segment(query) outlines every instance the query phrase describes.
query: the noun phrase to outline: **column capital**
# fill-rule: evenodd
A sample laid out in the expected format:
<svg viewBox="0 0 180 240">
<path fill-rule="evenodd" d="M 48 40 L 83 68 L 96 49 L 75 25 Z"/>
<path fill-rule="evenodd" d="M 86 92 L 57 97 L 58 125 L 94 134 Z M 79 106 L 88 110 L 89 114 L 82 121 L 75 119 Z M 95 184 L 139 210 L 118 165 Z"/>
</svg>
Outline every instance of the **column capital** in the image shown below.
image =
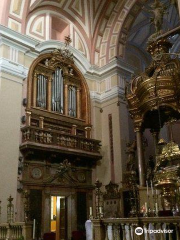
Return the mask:
<svg viewBox="0 0 180 240">
<path fill-rule="evenodd" d="M 134 132 L 143 132 L 142 125 L 142 120 L 140 121 L 135 121 L 134 124 Z"/>
</svg>

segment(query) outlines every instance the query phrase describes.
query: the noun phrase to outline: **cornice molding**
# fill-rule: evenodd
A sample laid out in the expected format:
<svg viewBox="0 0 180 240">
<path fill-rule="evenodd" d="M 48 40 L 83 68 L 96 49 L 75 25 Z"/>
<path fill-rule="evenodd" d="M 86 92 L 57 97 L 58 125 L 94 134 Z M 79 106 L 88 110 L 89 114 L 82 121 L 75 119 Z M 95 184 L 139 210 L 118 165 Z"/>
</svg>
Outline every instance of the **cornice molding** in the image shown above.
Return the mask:
<svg viewBox="0 0 180 240">
<path fill-rule="evenodd" d="M 0 25 L 0 45 L 4 44 L 8 46 L 13 47 L 20 51 L 24 53 L 25 56 L 28 56 L 34 59 L 38 57 L 42 53 L 51 52 L 55 49 L 64 47 L 64 43 L 56 40 L 52 40 L 41 42 L 30 37 L 19 33 L 12 30 L 4 26 Z M 81 52 L 74 48 L 70 46 L 70 50 L 74 56 L 74 60 L 76 65 L 87 79 L 91 81 L 99 82 L 103 81 L 107 78 L 116 74 L 129 78 L 135 70 L 135 68 L 124 62 L 122 58 L 116 57 L 111 62 L 104 66 L 100 68 L 97 66 L 91 65 L 87 59 Z M 20 64 L 11 62 L 8 59 L 2 58 L 0 60 L 0 70 L 9 74 L 17 77 L 24 78 L 27 76 L 28 70 L 27 68 Z M 91 92 L 91 98 L 100 101 L 104 101 L 108 99 L 113 98 L 124 94 L 124 90 L 117 86 L 106 92 L 100 93 L 95 92 Z"/>
<path fill-rule="evenodd" d="M 64 47 L 64 43 L 56 40 L 50 40 L 42 42 L 41 42 L 26 35 L 21 34 L 8 28 L 4 26 L 0 25 L 0 45 L 5 44 L 16 48 L 32 58 L 36 58 L 38 55 L 42 53 L 49 52 L 56 48 L 60 48 Z M 109 76 L 112 74 L 119 72 L 119 73 L 128 74 L 128 75 L 133 73 L 135 69 L 135 68 L 128 64 L 123 61 L 123 59 L 119 58 L 114 58 L 111 62 L 104 66 L 100 68 L 97 66 L 91 65 L 89 61 L 87 59 L 81 52 L 74 48 L 70 46 L 70 50 L 74 55 L 75 63 L 80 69 L 85 76 L 86 78 L 94 80 L 100 80 Z"/>
<path fill-rule="evenodd" d="M 18 77 L 22 79 L 26 78 L 28 73 L 28 69 L 23 66 L 23 65 L 16 63 L 10 61 L 4 58 L 0 58 L 0 72 L 6 73 L 16 77 Z"/>
<path fill-rule="evenodd" d="M 35 46 L 40 42 L 26 35 L 24 35 L 15 31 L 13 31 L 13 30 L 2 25 L 0 25 L 0 38 L 3 39 L 3 37 L 7 40 L 14 42 L 12 43 L 18 46 L 23 48 L 24 47 L 26 51 L 26 48 L 30 49 L 33 48 L 35 49 Z"/>
<path fill-rule="evenodd" d="M 91 66 L 91 69 L 85 74 L 85 78 L 86 78 L 93 81 L 95 80 L 100 82 L 107 78 L 108 77 L 112 76 L 116 74 L 125 76 L 130 77 L 132 73 L 133 74 L 136 69 L 132 66 L 131 66 L 123 61 L 121 58 L 114 58 L 111 62 L 100 68 L 99 68 L 96 66 Z"/>
<path fill-rule="evenodd" d="M 97 91 L 92 91 L 90 92 L 91 98 L 91 100 L 94 100 L 101 103 L 106 101 L 109 100 L 114 99 L 112 98 L 118 97 L 123 98 L 124 96 L 124 89 L 120 87 L 116 86 L 107 91 L 105 91 L 101 93 L 95 92 Z"/>
</svg>

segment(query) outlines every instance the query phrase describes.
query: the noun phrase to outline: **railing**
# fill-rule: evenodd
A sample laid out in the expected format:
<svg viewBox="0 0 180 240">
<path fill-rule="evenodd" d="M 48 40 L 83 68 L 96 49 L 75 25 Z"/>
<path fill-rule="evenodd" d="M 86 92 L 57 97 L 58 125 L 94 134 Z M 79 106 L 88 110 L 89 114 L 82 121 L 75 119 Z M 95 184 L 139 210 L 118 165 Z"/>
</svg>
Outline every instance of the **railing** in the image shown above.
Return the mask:
<svg viewBox="0 0 180 240">
<path fill-rule="evenodd" d="M 80 136 L 59 133 L 58 131 L 41 129 L 37 127 L 25 127 L 21 129 L 22 131 L 22 141 L 25 142 L 32 142 L 36 143 L 52 145 L 55 146 L 59 146 L 67 148 L 78 149 L 85 151 L 97 153 L 99 153 L 100 145 L 100 141 L 92 139 L 85 138 Z"/>
<path fill-rule="evenodd" d="M 32 224 L 30 223 L 18 222 L 20 223 L 14 223 L 10 224 L 8 223 L 4 223 L 0 224 L 0 240 L 22 240 L 20 239 L 28 240 L 32 240 Z"/>
<path fill-rule="evenodd" d="M 93 240 L 139 240 L 137 239 L 144 240 L 180 240 L 180 217 L 150 217 L 146 218 L 127 218 L 109 219 L 95 220 L 97 219 L 92 220 L 93 224 L 94 238 Z M 137 229 L 139 226 L 141 229 Z M 139 232 L 139 235 L 135 234 Z"/>
</svg>

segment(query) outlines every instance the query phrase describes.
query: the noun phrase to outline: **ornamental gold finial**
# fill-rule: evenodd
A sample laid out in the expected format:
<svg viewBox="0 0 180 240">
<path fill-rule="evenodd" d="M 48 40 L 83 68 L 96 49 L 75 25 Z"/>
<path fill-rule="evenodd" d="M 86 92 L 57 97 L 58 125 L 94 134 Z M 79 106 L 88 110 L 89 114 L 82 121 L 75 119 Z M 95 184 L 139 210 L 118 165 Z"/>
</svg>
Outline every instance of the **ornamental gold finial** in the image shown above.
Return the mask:
<svg viewBox="0 0 180 240">
<path fill-rule="evenodd" d="M 65 38 L 65 47 L 68 47 L 72 41 L 70 37 L 70 35 L 66 36 L 65 36 L 64 40 Z"/>
<path fill-rule="evenodd" d="M 10 204 L 13 200 L 12 196 L 10 195 L 8 199 L 7 199 Z"/>
</svg>

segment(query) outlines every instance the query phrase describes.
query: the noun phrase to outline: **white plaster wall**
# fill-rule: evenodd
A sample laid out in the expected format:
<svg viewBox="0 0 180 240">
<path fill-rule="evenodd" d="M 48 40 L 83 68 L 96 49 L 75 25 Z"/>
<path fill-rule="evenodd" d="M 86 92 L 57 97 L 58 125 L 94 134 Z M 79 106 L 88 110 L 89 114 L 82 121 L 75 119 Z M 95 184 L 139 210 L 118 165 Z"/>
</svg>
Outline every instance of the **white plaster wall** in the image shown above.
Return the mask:
<svg viewBox="0 0 180 240">
<path fill-rule="evenodd" d="M 17 189 L 17 174 L 19 151 L 19 146 L 20 124 L 21 101 L 22 99 L 22 81 L 13 76 L 3 73 L 1 73 L 0 78 L 0 199 L 2 202 L 2 216 L 1 218 L 2 222 L 7 220 L 6 216 L 7 208 L 7 199 L 11 194 L 14 199 L 14 205 L 15 205 Z"/>
<path fill-rule="evenodd" d="M 104 185 L 109 183 L 111 179 L 111 166 L 110 147 L 109 128 L 109 124 L 108 115 L 112 113 L 113 135 L 114 157 L 114 162 L 115 182 L 119 184 L 122 180 L 122 171 L 124 163 L 125 151 L 124 145 L 129 139 L 128 121 L 127 114 L 126 106 L 124 103 L 120 103 L 120 107 L 118 104 L 119 99 L 116 97 L 101 104 L 94 101 L 92 104 L 92 113 L 93 135 L 94 138 L 101 140 L 102 148 L 101 146 L 102 159 L 99 163 L 96 168 L 93 172 L 93 179 L 94 183 L 97 177 Z M 99 111 L 102 107 L 102 112 Z"/>
</svg>

